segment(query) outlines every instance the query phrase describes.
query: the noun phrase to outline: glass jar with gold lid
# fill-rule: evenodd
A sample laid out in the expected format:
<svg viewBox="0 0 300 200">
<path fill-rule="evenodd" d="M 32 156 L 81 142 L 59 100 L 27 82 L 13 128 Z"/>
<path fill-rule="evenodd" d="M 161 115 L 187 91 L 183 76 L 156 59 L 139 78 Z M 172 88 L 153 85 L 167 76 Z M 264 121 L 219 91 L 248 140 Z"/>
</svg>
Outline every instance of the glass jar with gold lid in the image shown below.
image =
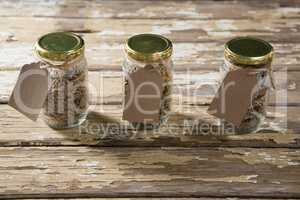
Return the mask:
<svg viewBox="0 0 300 200">
<path fill-rule="evenodd" d="M 80 125 L 86 118 L 88 106 L 88 89 L 87 80 L 88 76 L 87 71 L 87 62 L 84 55 L 84 40 L 78 35 L 68 32 L 53 32 L 45 35 L 39 38 L 35 46 L 35 53 L 42 63 L 42 67 L 46 68 L 49 74 L 48 93 L 42 112 L 44 121 L 51 127 L 57 129 L 61 129 L 74 127 Z"/>
<path fill-rule="evenodd" d="M 265 117 L 266 113 L 266 107 L 267 93 L 270 88 L 274 87 L 271 64 L 273 56 L 273 47 L 267 42 L 258 38 L 252 37 L 238 37 L 229 41 L 225 44 L 224 57 L 224 63 L 222 67 L 221 65 L 220 71 L 223 79 L 229 71 L 247 68 L 256 73 L 257 80 L 257 84 L 256 89 L 257 90 L 253 91 L 252 97 L 251 104 L 248 109 L 246 114 L 243 119 L 241 124 L 239 127 L 235 127 L 235 131 L 238 133 L 249 133 L 257 131 L 262 123 Z"/>
<path fill-rule="evenodd" d="M 173 63 L 171 58 L 173 49 L 172 48 L 172 44 L 170 40 L 160 35 L 152 34 L 140 34 L 130 37 L 127 41 L 125 47 L 125 58 L 123 64 L 124 84 L 123 119 L 127 120 L 136 129 L 149 129 L 158 128 L 161 124 L 166 122 L 171 108 L 172 76 Z M 141 100 L 142 103 L 133 102 L 129 102 L 128 99 L 136 99 L 143 93 L 143 89 L 139 90 L 139 92 L 129 92 L 130 88 L 134 91 L 133 87 L 137 87 L 137 82 L 139 82 L 143 85 L 150 85 L 154 88 L 160 90 L 157 97 L 158 99 L 151 101 L 151 95 L 148 94 L 149 100 Z M 146 107 L 157 108 L 157 113 L 153 115 L 149 115 L 145 114 L 147 111 Z M 136 107 L 140 107 L 139 111 Z"/>
</svg>

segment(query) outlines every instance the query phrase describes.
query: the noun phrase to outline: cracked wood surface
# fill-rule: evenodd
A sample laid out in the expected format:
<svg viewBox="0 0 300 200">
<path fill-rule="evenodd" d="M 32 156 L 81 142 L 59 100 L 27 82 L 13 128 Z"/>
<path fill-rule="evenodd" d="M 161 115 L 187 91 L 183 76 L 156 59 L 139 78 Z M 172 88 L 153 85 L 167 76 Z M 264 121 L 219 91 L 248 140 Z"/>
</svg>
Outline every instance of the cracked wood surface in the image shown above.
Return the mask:
<svg viewBox="0 0 300 200">
<path fill-rule="evenodd" d="M 170 38 L 174 43 L 174 58 L 176 70 L 184 70 L 188 68 L 192 70 L 201 69 L 215 70 L 222 64 L 223 46 L 226 41 L 236 36 L 247 35 L 258 36 L 272 43 L 275 50 L 274 68 L 280 68 L 284 67 L 290 70 L 299 70 L 299 61 L 300 37 L 298 33 L 300 25 L 300 3 L 296 1 L 242 1 L 213 2 L 207 1 L 156 1 L 152 3 L 148 1 L 112 1 L 73 1 L 68 0 L 60 1 L 11 1 L 3 0 L 0 15 L 1 32 L 0 37 L 1 44 L 0 57 L 0 69 L 18 69 L 25 62 L 29 62 L 33 60 L 32 48 L 38 37 L 50 31 L 72 31 L 83 35 L 86 42 L 86 53 L 89 58 L 89 68 L 93 70 L 106 69 L 120 70 L 123 56 L 122 50 L 125 39 L 134 34 L 148 32 L 162 34 Z"/>
<path fill-rule="evenodd" d="M 173 91 L 173 100 L 179 104 L 186 102 L 191 104 L 208 105 L 211 101 L 214 95 L 217 90 L 220 79 L 220 75 L 218 72 L 204 71 L 199 71 L 174 72 Z M 89 71 L 90 104 L 121 104 L 122 100 L 122 89 L 123 87 L 122 72 L 108 71 L 99 71 L 101 72 Z M 278 71 L 274 73 L 276 90 L 271 90 L 268 102 L 270 106 L 294 106 L 299 105 L 300 95 L 299 97 L 300 89 L 298 86 L 300 85 L 300 72 L 294 72 Z M 19 73 L 18 71 L 0 71 L 0 95 L 0 103 L 7 103 L 9 96 L 13 89 Z"/>
<path fill-rule="evenodd" d="M 140 1 L 134 0 L 118 1 L 43 0 L 39 1 L 1 0 L 0 5 L 0 189 L 0 199 L 19 198 L 45 198 L 135 197 L 134 200 L 152 197 L 161 197 L 165 199 L 194 200 L 190 197 L 205 197 L 233 199 L 246 198 L 300 198 L 299 166 L 300 162 L 299 82 L 300 46 L 300 4 L 297 0 L 253 1 Z M 6 104 L 21 65 L 35 60 L 32 52 L 34 44 L 39 36 L 49 31 L 74 31 L 83 36 L 86 42 L 86 56 L 88 57 L 92 107 L 87 120 L 80 128 L 61 131 L 56 131 L 49 128 L 40 120 L 36 123 L 27 119 Z M 205 112 L 213 96 L 218 78 L 217 70 L 223 61 L 223 45 L 229 39 L 243 35 L 256 36 L 271 42 L 275 50 L 275 58 L 273 64 L 276 74 L 278 90 L 270 95 L 267 118 L 260 131 L 254 134 L 238 135 L 221 134 L 218 130 L 217 120 Z M 169 122 L 158 131 L 136 132 L 131 130 L 126 123 L 120 120 L 122 85 L 121 78 L 122 50 L 125 38 L 144 31 L 166 35 L 174 42 L 174 106 Z M 202 124 L 208 124 L 210 129 L 208 134 L 206 127 Z M 192 71 L 188 76 L 185 71 Z"/>
<path fill-rule="evenodd" d="M 297 0 L 286 0 L 262 1 L 257 0 L 247 1 L 219 1 L 217 2 L 208 0 L 198 1 L 155 1 L 155 4 L 150 0 L 139 1 L 137 0 L 130 0 L 124 1 L 120 0 L 108 1 L 102 0 L 85 2 L 78 0 L 66 0 L 62 1 L 58 0 L 46 1 L 33 0 L 29 1 L 11 0 L 3 0 L 2 4 L 5 9 L 1 9 L 0 16 L 6 18 L 11 17 L 62 18 L 93 18 L 97 19 L 101 18 L 132 19 L 193 19 L 197 20 L 206 19 L 261 19 L 261 17 L 270 18 L 277 18 L 294 19 L 300 17 L 297 7 L 298 7 Z M 78 13 L 73 11 L 79 11 Z"/>
<path fill-rule="evenodd" d="M 154 131 L 134 131 L 129 127 L 127 123 L 121 120 L 122 105 L 96 105 L 92 106 L 86 122 L 78 128 L 58 131 L 53 130 L 48 127 L 40 120 L 33 122 L 23 116 L 7 105 L 0 105 L 0 124 L 2 128 L 0 131 L 0 146 L 79 146 L 83 145 L 98 146 L 110 146 L 149 147 L 154 146 L 158 147 L 165 146 L 198 147 L 211 147 L 215 146 L 236 147 L 283 147 L 296 148 L 300 147 L 300 128 L 299 117 L 300 107 L 269 107 L 267 117 L 259 132 L 254 134 L 238 135 L 230 133 L 224 133 L 218 124 L 218 120 L 206 113 L 207 106 L 194 106 L 186 104 L 184 105 L 173 105 L 173 111 L 167 124 Z"/>
<path fill-rule="evenodd" d="M 61 147 L 51 148 L 47 147 L 27 148 L 13 147 L 9 148 L 0 148 L 0 198 L 21 196 L 25 197 L 37 195 L 41 198 L 74 196 L 81 197 L 95 196 L 112 197 L 124 196 L 137 197 L 149 196 L 154 197 L 202 197 L 206 196 L 215 197 L 229 196 L 244 197 L 300 197 L 300 182 L 298 176 L 300 172 L 300 151 L 285 149 L 221 148 L 210 148 L 206 149 L 192 148 L 115 148 Z"/>
<path fill-rule="evenodd" d="M 257 36 L 265 39 L 271 42 L 275 50 L 275 58 L 273 64 L 273 68 L 286 68 L 289 70 L 299 70 L 300 37 L 297 31 L 294 41 L 279 41 L 283 37 L 291 37 L 292 31 L 288 30 L 280 34 L 277 30 L 264 37 L 260 34 L 254 33 L 248 31 L 236 33 L 228 36 L 220 30 L 214 30 L 218 33 L 221 31 L 219 38 L 213 35 L 208 38 L 198 33 L 201 31 L 195 31 L 195 35 L 189 34 L 190 30 L 185 30 L 190 28 L 192 30 L 198 27 L 204 28 L 207 26 L 206 34 L 214 32 L 210 26 L 215 26 L 216 23 L 221 25 L 226 22 L 207 22 L 206 20 L 201 23 L 197 21 L 183 21 L 180 23 L 176 20 L 159 21 L 155 20 L 115 20 L 111 21 L 107 19 L 89 19 L 82 22 L 85 26 L 96 27 L 100 29 L 94 33 L 82 33 L 86 43 L 86 56 L 88 57 L 89 69 L 93 70 L 106 69 L 121 70 L 121 66 L 124 55 L 123 48 L 125 39 L 134 34 L 146 32 L 152 32 L 165 35 L 170 38 L 174 43 L 174 53 L 173 58 L 176 70 L 184 70 L 188 69 L 193 70 L 202 69 L 217 70 L 223 61 L 223 46 L 226 41 L 236 36 L 247 35 Z M 73 28 L 65 28 L 69 25 L 62 25 L 64 29 L 57 27 L 57 21 L 53 19 L 40 20 L 39 18 L 11 18 L 0 18 L 0 22 L 3 28 L 0 35 L 1 46 L 0 55 L 0 69 L 3 70 L 7 69 L 11 70 L 20 68 L 23 64 L 34 60 L 33 49 L 33 45 L 40 36 L 51 31 L 63 31 L 61 30 L 75 31 L 81 19 L 75 19 L 70 22 L 70 19 L 65 19 Z M 300 20 L 296 18 L 294 24 L 287 25 L 287 20 L 277 21 L 270 27 L 279 25 L 283 27 L 294 26 L 299 31 Z M 172 32 L 168 33 L 164 33 L 163 29 L 170 30 L 174 25 L 175 29 L 182 29 L 177 36 Z M 240 30 L 240 26 L 247 26 L 251 21 L 242 21 L 235 29 Z M 193 41 L 183 40 L 186 38 L 201 38 L 197 41 Z M 226 28 L 218 27 L 215 29 L 227 29 L 232 30 L 226 26 L 235 26 L 235 25 L 224 25 Z M 259 22 L 252 22 L 255 27 Z M 266 27 L 261 21 L 262 28 Z M 178 39 L 180 35 L 184 39 Z M 35 27 L 42 27 L 36 30 Z M 111 32 L 106 31 L 102 29 L 110 30 Z M 48 26 L 43 26 L 46 22 Z M 29 30 L 24 33 L 24 29 Z M 127 32 L 123 36 L 122 32 Z M 271 37 L 279 37 L 274 39 Z M 12 42 L 9 38 L 13 38 Z M 101 31 L 104 32 L 102 36 Z"/>
</svg>

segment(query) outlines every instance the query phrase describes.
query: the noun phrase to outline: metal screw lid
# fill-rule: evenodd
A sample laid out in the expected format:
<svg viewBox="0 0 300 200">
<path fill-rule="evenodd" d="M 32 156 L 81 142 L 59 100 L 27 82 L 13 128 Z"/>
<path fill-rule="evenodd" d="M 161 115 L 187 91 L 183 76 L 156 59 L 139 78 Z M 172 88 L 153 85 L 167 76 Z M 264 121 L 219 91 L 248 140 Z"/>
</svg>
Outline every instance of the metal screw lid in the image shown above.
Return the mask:
<svg viewBox="0 0 300 200">
<path fill-rule="evenodd" d="M 172 54 L 172 44 L 170 40 L 160 35 L 152 34 L 140 34 L 131 37 L 127 40 L 125 48 L 125 52 L 131 57 L 136 60 L 146 62 L 154 62 L 163 59 L 169 58 Z"/>
<path fill-rule="evenodd" d="M 84 40 L 79 36 L 75 34 L 68 32 L 53 32 L 40 37 L 35 45 L 35 51 L 37 55 L 43 59 L 45 59 L 53 61 L 68 61 L 72 60 L 76 58 L 84 53 Z"/>
<path fill-rule="evenodd" d="M 225 50 L 224 54 L 226 59 L 227 59 L 231 62 L 236 64 L 247 65 L 260 66 L 268 63 L 272 61 L 273 53 L 273 47 L 267 42 L 263 40 L 257 38 L 251 37 L 239 37 L 231 40 L 227 42 L 225 46 Z"/>
</svg>

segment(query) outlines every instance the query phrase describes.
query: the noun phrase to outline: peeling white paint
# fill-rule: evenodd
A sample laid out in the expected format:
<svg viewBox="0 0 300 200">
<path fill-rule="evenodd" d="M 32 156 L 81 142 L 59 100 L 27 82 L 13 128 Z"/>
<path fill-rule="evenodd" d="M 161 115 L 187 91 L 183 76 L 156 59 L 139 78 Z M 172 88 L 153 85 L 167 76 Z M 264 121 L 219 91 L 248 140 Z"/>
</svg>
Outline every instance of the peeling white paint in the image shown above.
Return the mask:
<svg viewBox="0 0 300 200">
<path fill-rule="evenodd" d="M 295 90 L 296 88 L 296 83 L 297 82 L 293 81 L 292 82 L 288 84 L 288 90 Z"/>
<path fill-rule="evenodd" d="M 195 159 L 201 161 L 208 161 L 208 158 L 204 158 L 197 156 L 196 155 Z"/>
<path fill-rule="evenodd" d="M 231 183 L 235 182 L 246 183 L 257 183 L 257 179 L 258 175 L 243 175 L 239 176 L 232 176 L 228 177 L 214 178 L 197 178 L 197 180 L 211 182 L 211 181 L 216 182 L 224 182 Z"/>
<path fill-rule="evenodd" d="M 124 45 L 125 44 L 113 43 L 109 43 L 111 44 L 105 43 L 101 43 L 92 49 L 95 49 L 93 50 L 98 49 L 113 50 L 119 50 L 123 49 Z"/>
<path fill-rule="evenodd" d="M 221 30 L 236 30 L 239 28 L 234 25 L 234 20 L 217 20 L 216 23 L 217 28 Z"/>
<path fill-rule="evenodd" d="M 96 34 L 101 36 L 106 35 L 117 35 L 115 36 L 122 35 L 126 35 L 126 33 L 122 31 L 118 31 L 108 30 L 103 30 L 98 33 Z"/>
<path fill-rule="evenodd" d="M 90 162 L 83 164 L 83 165 L 87 167 L 96 167 L 100 164 L 99 163 L 98 161 L 92 161 L 94 162 Z"/>
<path fill-rule="evenodd" d="M 279 150 L 277 151 L 273 150 L 269 150 L 269 151 L 265 150 L 265 152 L 260 152 L 260 150 L 254 149 L 256 150 L 252 149 L 247 155 L 244 151 L 241 151 L 237 149 L 229 149 L 227 150 L 233 153 L 232 155 L 225 155 L 226 158 L 237 158 L 242 160 L 252 165 L 259 164 L 268 164 L 273 165 L 279 168 L 282 168 L 290 166 L 296 166 L 300 165 L 300 162 L 298 161 L 293 160 L 292 157 L 293 155 L 298 156 L 299 156 L 300 151 L 294 150 L 296 151 L 291 152 L 287 152 Z M 285 156 L 287 155 L 291 155 L 289 157 Z M 237 155 L 237 154 L 241 154 L 242 155 Z M 284 156 L 286 157 L 281 157 Z"/>
<path fill-rule="evenodd" d="M 22 65 L 32 63 L 30 62 L 34 62 L 37 60 L 33 54 L 33 44 L 23 43 L 17 42 L 19 43 L 5 43 L 1 44 L 0 53 L 0 68 L 8 68 L 6 67 L 15 68 L 20 68 Z"/>
<path fill-rule="evenodd" d="M 190 21 L 172 21 L 171 24 L 161 24 L 153 25 L 152 28 L 152 32 L 158 34 L 171 34 L 173 30 L 174 31 L 180 31 L 194 29 L 198 29 L 200 28 L 197 24 L 193 23 Z"/>
</svg>

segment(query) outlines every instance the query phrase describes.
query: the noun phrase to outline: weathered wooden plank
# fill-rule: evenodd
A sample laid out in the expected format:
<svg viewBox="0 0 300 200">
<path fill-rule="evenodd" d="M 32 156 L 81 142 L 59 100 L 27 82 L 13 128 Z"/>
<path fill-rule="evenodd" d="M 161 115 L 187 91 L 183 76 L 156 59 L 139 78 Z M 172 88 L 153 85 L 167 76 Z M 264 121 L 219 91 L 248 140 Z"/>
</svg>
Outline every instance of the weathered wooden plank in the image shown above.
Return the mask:
<svg viewBox="0 0 300 200">
<path fill-rule="evenodd" d="M 2 24 L 1 41 L 16 42 L 16 41 L 27 42 L 31 42 L 43 34 L 52 31 L 71 31 L 91 37 L 97 38 L 93 42 L 114 42 L 123 43 L 126 38 L 134 34 L 146 32 L 151 32 L 164 35 L 176 42 L 209 42 L 218 41 L 223 42 L 232 37 L 243 35 L 252 35 L 264 38 L 271 42 L 299 42 L 299 36 L 297 33 L 299 30 L 299 19 L 276 19 L 271 18 L 268 20 L 254 19 L 228 20 L 222 19 L 200 20 L 178 20 L 172 19 L 162 20 L 155 20 L 133 19 L 131 20 L 125 19 L 61 19 L 28 17 L 20 18 L 13 17 L 11 18 L 1 18 L 0 21 Z M 43 26 L 46 22 L 48 26 Z M 40 27 L 36 31 L 35 27 Z M 25 29 L 27 32 L 20 31 Z"/>
<path fill-rule="evenodd" d="M 216 197 L 233 196 L 240 197 L 299 198 L 300 151 L 287 149 L 241 148 L 211 148 L 207 149 L 197 148 L 115 148 L 59 147 L 52 148 L 44 147 L 40 148 L 0 148 L 0 198 L 26 197 L 55 198 L 76 197 L 143 197 L 147 196 L 156 197 Z"/>
<path fill-rule="evenodd" d="M 174 73 L 174 85 L 173 96 L 174 100 L 177 104 L 181 104 L 185 102 L 192 104 L 205 105 L 209 104 L 218 88 L 218 81 L 220 80 L 220 76 L 218 72 L 200 71 L 188 71 L 184 72 L 178 72 Z M 121 104 L 122 98 L 122 72 L 106 71 L 89 71 L 89 80 L 91 104 Z M 298 86 L 300 85 L 300 72 L 293 72 L 279 71 L 274 74 L 276 85 L 276 90 L 270 92 L 269 105 L 299 105 L 300 95 L 299 97 L 300 89 Z M 6 103 L 15 83 L 19 72 L 15 71 L 0 71 L 0 103 Z"/>
<path fill-rule="evenodd" d="M 262 2 L 258 0 L 253 1 L 218 1 L 218 4 L 213 1 L 157 1 L 153 2 L 148 0 L 140 1 L 135 0 L 127 1 L 106 1 L 102 0 L 98 1 L 63 0 L 65 1 L 58 0 L 46 1 L 48 0 L 36 1 L 30 1 L 2 0 L 1 2 L 0 17 L 26 17 L 71 18 L 107 18 L 148 19 L 168 19 L 172 18 L 179 19 L 246 19 L 251 18 L 255 19 L 260 18 L 266 19 L 273 18 L 299 18 L 300 16 L 298 11 L 299 3 L 295 0 L 279 0 L 274 1 L 268 0 Z"/>
<path fill-rule="evenodd" d="M 0 18 L 0 22 L 3 28 L 0 35 L 1 46 L 0 57 L 0 69 L 11 68 L 15 69 L 21 65 L 32 60 L 32 46 L 40 35 L 52 31 L 68 30 L 83 34 L 87 43 L 87 55 L 89 59 L 91 69 L 100 69 L 107 68 L 119 70 L 122 62 L 122 44 L 129 35 L 145 32 L 164 34 L 175 42 L 175 53 L 174 57 L 176 69 L 196 68 L 215 69 L 222 64 L 222 45 L 229 39 L 236 36 L 247 35 L 258 36 L 274 43 L 276 55 L 274 63 L 275 67 L 287 67 L 294 70 L 298 70 L 299 60 L 299 21 L 297 17 L 300 9 L 295 2 L 286 1 L 278 2 L 269 1 L 257 7 L 255 2 L 224 2 L 216 4 L 209 1 L 191 2 L 180 1 L 172 2 L 157 1 L 153 3 L 145 1 L 133 5 L 130 1 L 125 3 L 118 1 L 109 2 L 105 1 L 84 3 L 79 1 L 74 2 L 60 1 L 25 2 L 21 1 L 3 1 L 0 10 L 4 16 L 12 16 Z M 92 8 L 94 12 L 111 17 L 110 11 L 120 13 L 122 9 L 132 9 L 137 10 L 136 5 L 145 13 L 147 5 L 156 11 L 149 16 L 154 16 L 158 13 L 162 15 L 161 8 L 167 8 L 176 11 L 180 9 L 188 10 L 194 4 L 204 10 L 199 13 L 211 12 L 218 15 L 222 15 L 223 20 L 218 18 L 193 20 L 167 19 L 158 20 L 148 19 L 95 19 L 93 17 L 81 18 L 92 13 L 83 11 Z M 219 12 L 222 8 L 231 10 L 225 16 L 233 15 L 239 19 L 224 19 L 224 12 Z M 42 18 L 49 12 L 58 17 Z M 247 17 L 239 16 L 239 12 L 243 15 L 251 15 Z M 14 12 L 21 17 L 14 17 Z M 191 44 L 191 42 L 204 42 L 202 43 Z M 51 6 L 55 9 L 47 9 Z M 60 16 L 60 12 L 66 18 Z M 129 15 L 135 13 L 129 11 Z M 170 4 L 175 4 L 173 8 Z"/>
<path fill-rule="evenodd" d="M 284 107 L 285 100 L 274 101 L 274 93 L 271 99 L 268 116 L 262 130 L 258 133 L 245 135 L 225 135 L 218 132 L 198 132 L 199 125 L 208 124 L 215 128 L 217 121 L 206 113 L 206 104 L 211 100 L 217 75 L 214 71 L 222 64 L 222 45 L 226 40 L 239 35 L 251 35 L 258 36 L 272 42 L 275 47 L 276 57 L 274 64 L 276 68 L 287 68 L 291 71 L 298 71 L 299 61 L 299 25 L 300 13 L 299 3 L 295 1 L 228 1 L 216 3 L 211 1 L 78 1 L 12 1 L 2 0 L 0 4 L 0 21 L 2 29 L 0 35 L 0 102 L 6 103 L 17 73 L 16 71 L 7 72 L 2 70 L 16 70 L 23 64 L 33 60 L 32 47 L 38 36 L 50 31 L 65 30 L 73 31 L 83 35 L 87 43 L 87 55 L 91 70 L 102 70 L 112 69 L 119 72 L 90 72 L 89 76 L 92 90 L 91 103 L 99 104 L 92 107 L 87 121 L 78 129 L 59 131 L 51 130 L 40 120 L 36 123 L 28 120 L 6 105 L 0 105 L 0 198 L 46 198 L 129 197 L 180 197 L 291 198 L 299 198 L 300 151 L 288 149 L 265 149 L 261 147 L 281 147 L 300 148 L 300 140 L 299 107 L 293 107 L 299 103 L 298 83 L 300 79 L 298 72 L 288 72 L 287 78 L 277 75 L 281 80 L 280 84 L 288 89 L 288 107 Z M 134 132 L 121 119 L 121 86 L 120 67 L 122 60 L 122 42 L 130 35 L 142 32 L 152 32 L 166 35 L 175 42 L 175 69 L 183 71 L 187 69 L 197 71 L 189 77 L 180 72 L 175 75 L 175 105 L 169 123 L 158 131 Z M 259 149 L 236 148 L 187 149 L 183 148 L 152 148 L 170 146 L 195 147 L 260 147 Z M 138 148 L 89 148 L 84 145 L 97 146 L 130 146 Z M 11 146 L 55 146 L 55 148 L 44 147 L 16 148 Z M 284 97 L 285 91 L 281 90 L 276 96 Z M 193 94 L 187 94 L 186 90 L 192 90 Z M 203 70 L 211 70 L 210 74 Z M 193 95 L 198 96 L 191 101 Z"/>
<path fill-rule="evenodd" d="M 254 134 L 241 135 L 237 135 L 233 133 L 224 133 L 222 126 L 218 125 L 218 120 L 206 113 L 207 106 L 192 106 L 186 105 L 174 106 L 168 123 L 157 130 L 151 131 L 133 131 L 127 123 L 121 120 L 122 105 L 104 105 L 92 106 L 86 122 L 78 128 L 58 131 L 48 128 L 41 119 L 34 123 L 19 113 L 12 108 L 6 105 L 0 105 L 0 146 L 79 146 L 83 145 L 98 146 L 138 146 L 142 147 L 161 146 L 205 147 L 210 146 L 239 147 L 300 147 L 300 126 L 299 119 L 300 107 L 269 107 L 266 120 L 259 132 Z"/>
<path fill-rule="evenodd" d="M 216 71 L 223 63 L 223 42 L 219 42 L 200 43 L 174 43 L 174 53 L 173 57 L 174 63 L 174 70 L 179 71 L 190 70 L 194 71 L 201 70 L 207 70 Z M 123 44 L 117 43 L 112 43 L 100 41 L 95 38 L 90 38 L 87 45 L 86 54 L 88 61 L 90 70 L 113 70 L 120 71 L 124 57 L 123 48 Z M 33 53 L 33 47 L 35 40 L 30 43 L 26 43 L 21 41 L 15 42 L 0 42 L 0 70 L 13 70 L 18 69 L 23 65 L 36 60 L 36 58 Z M 299 61 L 300 43 L 279 43 L 274 45 L 276 53 L 273 64 L 273 69 L 286 68 L 291 71 L 299 71 Z"/>
<path fill-rule="evenodd" d="M 175 50 L 173 58 L 176 70 L 180 70 L 192 69 L 190 70 L 205 69 L 216 70 L 222 63 L 222 46 L 215 43 L 194 44 L 188 43 L 183 43 L 179 44 L 175 44 L 174 48 Z M 120 71 L 124 56 L 122 49 L 124 44 L 116 43 L 111 43 L 101 42 L 95 38 L 91 39 L 87 44 L 86 55 L 88 61 L 90 70 L 107 70 L 111 69 Z M 34 61 L 36 59 L 33 53 L 33 45 L 36 41 L 34 40 L 29 43 L 18 42 L 8 43 L 5 42 L 1 44 L 0 55 L 0 70 L 8 70 L 19 69 L 24 64 Z M 290 63 L 287 61 L 287 67 L 292 66 L 297 63 L 294 59 L 289 59 Z M 294 57 L 294 52 L 289 56 Z"/>
<path fill-rule="evenodd" d="M 283 19 L 264 21 L 262 22 L 250 20 L 233 20 L 189 21 L 167 20 L 127 20 L 89 19 L 85 20 L 79 19 L 66 19 L 14 18 L 0 18 L 0 22 L 3 29 L 0 35 L 1 46 L 0 55 L 0 69 L 7 68 L 17 68 L 21 65 L 34 59 L 32 48 L 38 37 L 48 32 L 66 30 L 78 32 L 83 34 L 87 44 L 87 57 L 89 58 L 90 68 L 95 69 L 108 68 L 119 69 L 122 62 L 123 56 L 122 50 L 125 39 L 131 35 L 146 32 L 152 32 L 166 35 L 174 41 L 174 59 L 176 68 L 196 68 L 215 69 L 222 64 L 223 45 L 227 40 L 235 36 L 248 35 L 258 36 L 274 43 L 276 58 L 273 65 L 280 67 L 290 67 L 297 70 L 295 66 L 299 64 L 299 37 L 298 32 L 300 23 L 298 19 Z M 189 42 L 204 42 L 194 44 Z M 91 33 L 84 33 L 89 29 Z M 38 30 L 34 27 L 40 27 Z M 43 26 L 46 22 L 47 26 Z"/>
</svg>

